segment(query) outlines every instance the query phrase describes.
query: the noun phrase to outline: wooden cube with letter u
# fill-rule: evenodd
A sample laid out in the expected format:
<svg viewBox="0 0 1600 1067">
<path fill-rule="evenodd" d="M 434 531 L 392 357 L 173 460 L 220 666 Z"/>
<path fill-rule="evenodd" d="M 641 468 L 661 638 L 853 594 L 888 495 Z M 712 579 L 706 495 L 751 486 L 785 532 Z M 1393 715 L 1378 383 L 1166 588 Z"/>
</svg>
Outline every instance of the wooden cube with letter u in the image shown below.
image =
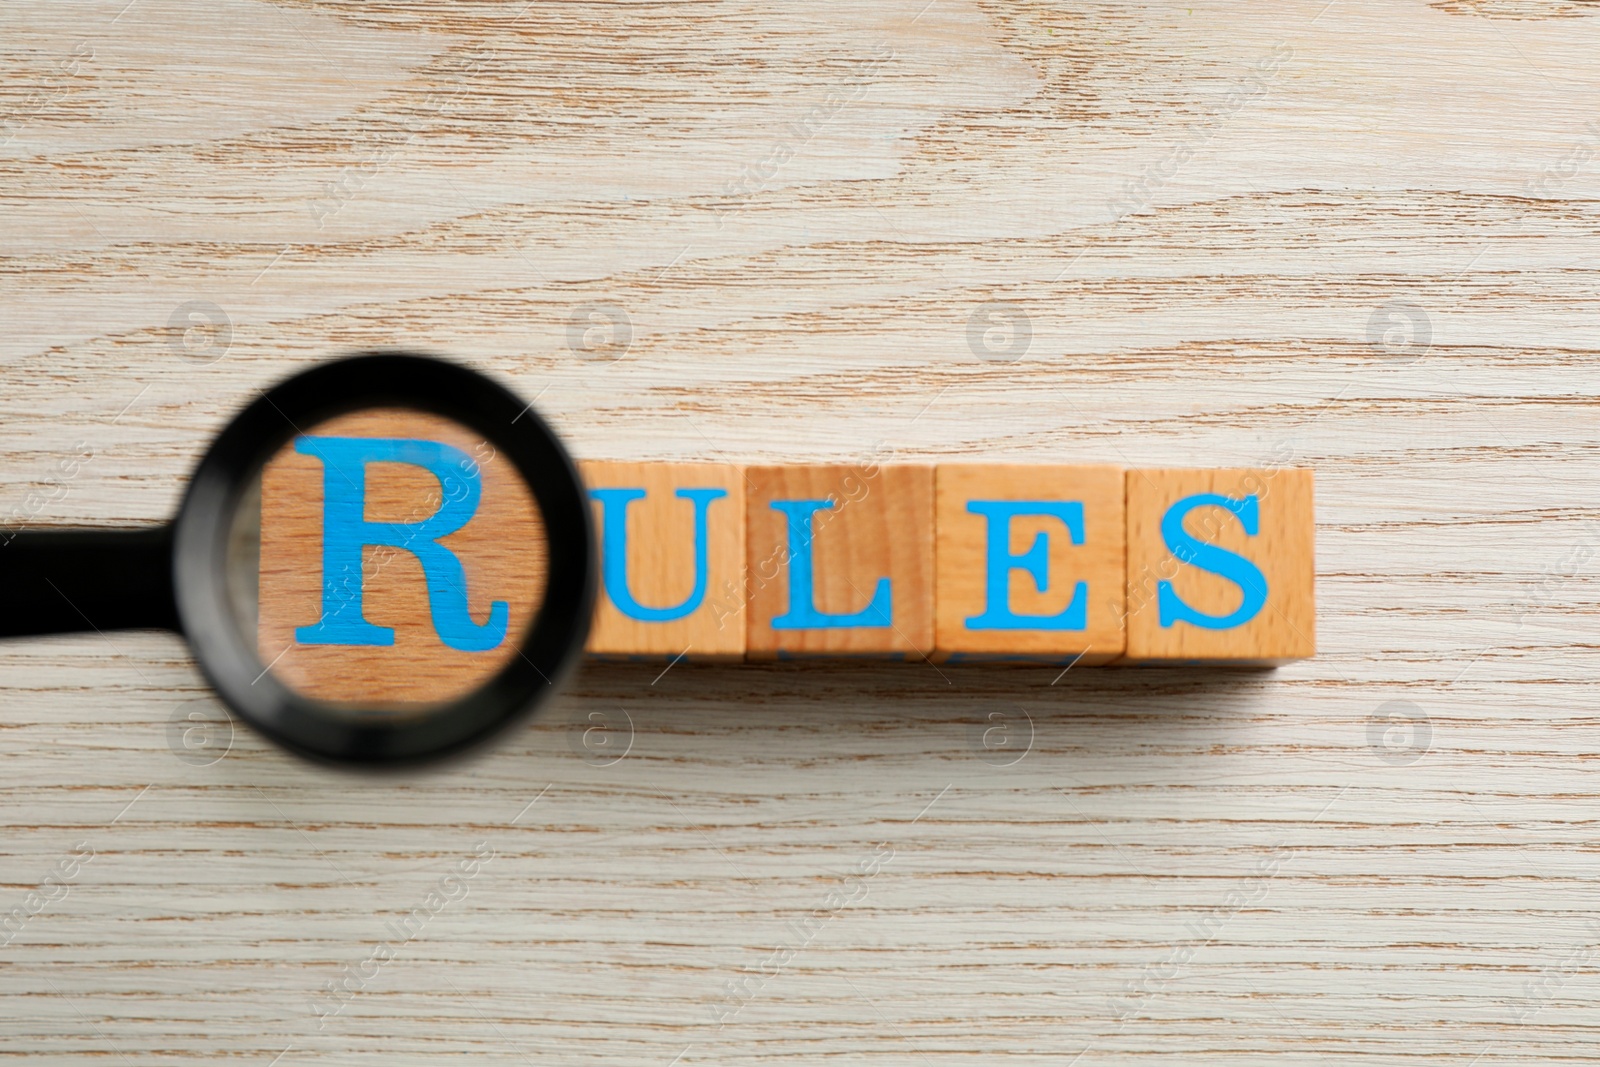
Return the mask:
<svg viewBox="0 0 1600 1067">
<path fill-rule="evenodd" d="M 1308 469 L 1208 470 L 1160 469 L 1127 472 L 1128 574 L 1127 661 L 1136 663 L 1203 662 L 1273 665 L 1315 654 L 1313 477 Z"/>
<path fill-rule="evenodd" d="M 603 658 L 637 658 L 742 659 L 745 650 L 744 583 L 744 478 L 740 467 L 726 464 L 585 461 L 579 465 L 592 502 L 600 547 L 600 587 L 587 651 Z"/>
<path fill-rule="evenodd" d="M 1125 523 L 1123 470 L 1117 467 L 1032 464 L 940 464 L 936 471 L 937 658 L 945 661 L 998 660 L 1101 664 L 1120 656 L 1124 648 Z"/>
<path fill-rule="evenodd" d="M 787 658 L 791 656 L 875 656 L 918 659 L 933 653 L 933 525 L 934 467 L 924 465 L 870 464 L 747 467 L 747 563 L 749 594 L 748 658 L 755 659 Z"/>
</svg>

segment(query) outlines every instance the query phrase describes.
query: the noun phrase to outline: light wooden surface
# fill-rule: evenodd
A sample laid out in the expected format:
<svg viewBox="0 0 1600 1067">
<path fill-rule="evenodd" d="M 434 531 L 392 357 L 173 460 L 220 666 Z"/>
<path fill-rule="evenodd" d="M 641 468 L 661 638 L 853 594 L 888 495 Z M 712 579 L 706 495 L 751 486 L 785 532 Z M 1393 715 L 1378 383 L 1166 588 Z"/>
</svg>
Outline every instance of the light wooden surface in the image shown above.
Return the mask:
<svg viewBox="0 0 1600 1067">
<path fill-rule="evenodd" d="M 938 0 L 671 4 L 43 3 L 0 7 L 1 515 L 37 524 L 154 522 L 169 514 L 208 436 L 263 385 L 332 353 L 389 344 L 447 352 L 501 376 L 540 405 L 583 458 L 875 462 L 951 458 L 1315 469 L 1320 655 L 1274 672 L 817 665 L 585 668 L 549 716 L 482 760 L 428 774 L 361 780 L 303 765 L 239 727 L 225 756 L 200 677 L 175 637 L 128 633 L 9 643 L 0 649 L 0 913 L 37 911 L 0 938 L 0 1052 L 60 1063 L 404 1063 L 729 1064 L 1522 1064 L 1597 1061 L 1597 834 L 1600 298 L 1600 22 L 1591 3 L 1491 0 L 1069 5 Z"/>
</svg>

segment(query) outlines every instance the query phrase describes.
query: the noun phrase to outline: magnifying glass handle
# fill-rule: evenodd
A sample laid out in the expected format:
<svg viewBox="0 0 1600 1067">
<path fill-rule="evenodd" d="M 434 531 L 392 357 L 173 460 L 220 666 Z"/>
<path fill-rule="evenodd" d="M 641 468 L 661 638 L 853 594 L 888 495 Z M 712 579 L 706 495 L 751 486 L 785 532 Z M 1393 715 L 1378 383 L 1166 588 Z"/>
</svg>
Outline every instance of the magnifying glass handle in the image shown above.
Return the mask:
<svg viewBox="0 0 1600 1067">
<path fill-rule="evenodd" d="M 154 628 L 180 630 L 173 593 L 171 528 L 165 526 L 132 530 L 0 530 L 0 638 L 70 632 Z"/>
</svg>

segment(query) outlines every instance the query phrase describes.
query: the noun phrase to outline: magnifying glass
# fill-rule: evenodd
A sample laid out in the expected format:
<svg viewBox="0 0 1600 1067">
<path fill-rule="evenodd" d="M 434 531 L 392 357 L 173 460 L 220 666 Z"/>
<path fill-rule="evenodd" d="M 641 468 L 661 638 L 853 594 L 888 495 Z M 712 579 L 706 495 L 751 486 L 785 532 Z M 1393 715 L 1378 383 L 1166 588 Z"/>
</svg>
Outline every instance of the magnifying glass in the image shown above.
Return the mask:
<svg viewBox="0 0 1600 1067">
<path fill-rule="evenodd" d="M 219 434 L 194 474 L 175 521 L 150 530 L 0 531 L 0 637 L 141 628 L 169 628 L 184 633 L 205 676 L 233 712 L 286 747 L 309 757 L 346 764 L 387 765 L 426 762 L 479 744 L 533 711 L 580 656 L 593 609 L 595 569 L 590 513 L 574 463 L 549 427 L 512 393 L 476 372 L 435 359 L 405 354 L 368 354 L 317 366 L 264 393 Z"/>
</svg>

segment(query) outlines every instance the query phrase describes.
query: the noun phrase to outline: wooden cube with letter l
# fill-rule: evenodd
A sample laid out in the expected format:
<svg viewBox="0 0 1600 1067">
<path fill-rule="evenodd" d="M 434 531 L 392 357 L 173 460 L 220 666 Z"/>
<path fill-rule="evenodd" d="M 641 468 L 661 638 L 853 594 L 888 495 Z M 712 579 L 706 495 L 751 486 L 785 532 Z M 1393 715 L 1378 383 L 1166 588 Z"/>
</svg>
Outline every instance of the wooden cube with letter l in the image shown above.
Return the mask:
<svg viewBox="0 0 1600 1067">
<path fill-rule="evenodd" d="M 1313 476 L 1307 469 L 1154 470 L 1127 471 L 1127 663 L 1226 663 L 1269 666 L 1315 655 Z"/>
<path fill-rule="evenodd" d="M 1124 652 L 1123 607 L 1125 564 L 1124 472 L 1119 467 L 1033 464 L 940 464 L 936 473 L 936 658 L 945 661 L 1025 661 L 1102 664 L 1118 657 Z"/>
<path fill-rule="evenodd" d="M 866 465 L 765 466 L 747 468 L 747 565 L 749 588 L 748 658 L 769 659 L 808 656 L 877 656 L 916 660 L 932 654 L 934 587 L 934 467 L 925 465 Z"/>
<path fill-rule="evenodd" d="M 742 469 L 734 465 L 702 463 L 646 463 L 587 461 L 579 464 L 593 507 L 600 548 L 600 587 L 587 652 L 603 658 L 637 658 L 742 659 L 745 651 L 744 510 L 745 485 Z"/>
</svg>

